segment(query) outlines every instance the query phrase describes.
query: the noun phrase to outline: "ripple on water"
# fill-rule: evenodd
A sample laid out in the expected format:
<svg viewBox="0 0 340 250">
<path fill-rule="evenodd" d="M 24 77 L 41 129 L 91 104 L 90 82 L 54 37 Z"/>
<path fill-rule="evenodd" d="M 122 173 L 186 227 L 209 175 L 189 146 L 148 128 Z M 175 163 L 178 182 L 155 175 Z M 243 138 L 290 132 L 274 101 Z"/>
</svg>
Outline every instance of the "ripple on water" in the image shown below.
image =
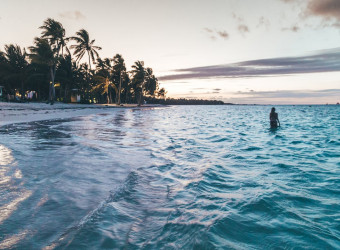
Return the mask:
<svg viewBox="0 0 340 250">
<path fill-rule="evenodd" d="M 190 106 L 148 110 L 139 109 L 113 111 L 109 113 L 64 120 L 48 121 L 5 126 L 0 128 L 0 181 L 9 180 L 0 184 L 1 188 L 0 196 L 1 224 L 0 246 L 10 248 L 49 249 L 125 249 L 267 249 L 295 248 L 336 249 L 340 247 L 339 210 L 340 184 L 339 180 L 340 164 L 339 110 L 329 106 L 281 106 L 277 107 L 282 125 L 280 129 L 270 130 L 268 126 L 269 106 L 238 106 Z"/>
</svg>

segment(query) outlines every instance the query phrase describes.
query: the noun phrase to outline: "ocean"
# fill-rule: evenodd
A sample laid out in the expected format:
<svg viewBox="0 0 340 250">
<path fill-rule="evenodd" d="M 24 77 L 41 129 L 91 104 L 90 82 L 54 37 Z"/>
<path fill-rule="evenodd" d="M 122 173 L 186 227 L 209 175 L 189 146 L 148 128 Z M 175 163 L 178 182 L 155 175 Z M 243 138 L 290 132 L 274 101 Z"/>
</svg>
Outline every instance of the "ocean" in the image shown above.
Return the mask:
<svg viewBox="0 0 340 250">
<path fill-rule="evenodd" d="M 340 105 L 284 106 L 275 106 L 282 126 L 277 129 L 270 129 L 269 118 L 270 106 L 226 106 L 181 106 L 135 109 L 114 109 L 105 113 L 72 118 L 7 125 L 0 128 L 0 248 L 19 249 L 307 249 L 340 249 Z"/>
</svg>

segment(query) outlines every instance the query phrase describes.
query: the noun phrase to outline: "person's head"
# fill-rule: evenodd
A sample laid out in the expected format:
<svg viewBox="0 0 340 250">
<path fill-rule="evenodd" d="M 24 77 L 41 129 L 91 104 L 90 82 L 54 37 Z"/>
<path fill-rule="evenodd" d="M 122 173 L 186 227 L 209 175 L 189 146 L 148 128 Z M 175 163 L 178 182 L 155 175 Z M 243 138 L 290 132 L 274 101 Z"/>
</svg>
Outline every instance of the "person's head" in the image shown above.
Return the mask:
<svg viewBox="0 0 340 250">
<path fill-rule="evenodd" d="M 272 114 L 273 113 L 275 112 L 275 108 L 273 107 L 271 110 Z"/>
</svg>

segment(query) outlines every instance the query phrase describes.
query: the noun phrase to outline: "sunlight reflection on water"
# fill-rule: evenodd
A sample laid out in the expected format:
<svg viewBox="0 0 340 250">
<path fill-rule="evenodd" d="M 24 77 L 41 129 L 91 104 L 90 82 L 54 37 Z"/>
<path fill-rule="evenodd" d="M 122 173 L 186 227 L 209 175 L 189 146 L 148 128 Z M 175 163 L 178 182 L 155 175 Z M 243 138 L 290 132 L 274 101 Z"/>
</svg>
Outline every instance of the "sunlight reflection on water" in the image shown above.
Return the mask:
<svg viewBox="0 0 340 250">
<path fill-rule="evenodd" d="M 32 195 L 32 191 L 26 190 L 20 190 L 18 186 L 12 183 L 13 181 L 13 177 L 20 180 L 23 176 L 21 170 L 15 168 L 14 172 L 12 171 L 16 164 L 14 164 L 14 158 L 11 150 L 3 145 L 0 145 L 0 184 L 1 188 L 8 190 L 8 198 L 6 203 L 0 207 L 0 224 L 1 224 L 10 217 L 13 212 L 16 211 L 20 203 L 21 203 L 27 199 Z M 22 231 L 24 232 L 7 237 L 0 242 L 0 248 L 9 248 L 16 244 L 26 236 L 29 230 Z"/>
<path fill-rule="evenodd" d="M 0 166 L 6 166 L 12 163 L 13 161 L 12 151 L 3 145 L 0 144 Z"/>
</svg>

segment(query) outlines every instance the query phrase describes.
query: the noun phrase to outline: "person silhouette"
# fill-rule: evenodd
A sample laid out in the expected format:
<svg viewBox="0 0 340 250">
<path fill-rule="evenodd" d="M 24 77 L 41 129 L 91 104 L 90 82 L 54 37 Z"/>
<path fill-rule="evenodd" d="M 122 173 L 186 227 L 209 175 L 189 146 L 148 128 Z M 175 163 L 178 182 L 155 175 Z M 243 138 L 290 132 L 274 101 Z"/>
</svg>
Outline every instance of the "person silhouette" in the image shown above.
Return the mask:
<svg viewBox="0 0 340 250">
<path fill-rule="evenodd" d="M 275 112 L 275 108 L 274 107 L 271 109 L 270 118 L 270 127 L 272 128 L 276 128 L 281 125 L 280 124 L 278 117 L 278 113 Z"/>
</svg>

